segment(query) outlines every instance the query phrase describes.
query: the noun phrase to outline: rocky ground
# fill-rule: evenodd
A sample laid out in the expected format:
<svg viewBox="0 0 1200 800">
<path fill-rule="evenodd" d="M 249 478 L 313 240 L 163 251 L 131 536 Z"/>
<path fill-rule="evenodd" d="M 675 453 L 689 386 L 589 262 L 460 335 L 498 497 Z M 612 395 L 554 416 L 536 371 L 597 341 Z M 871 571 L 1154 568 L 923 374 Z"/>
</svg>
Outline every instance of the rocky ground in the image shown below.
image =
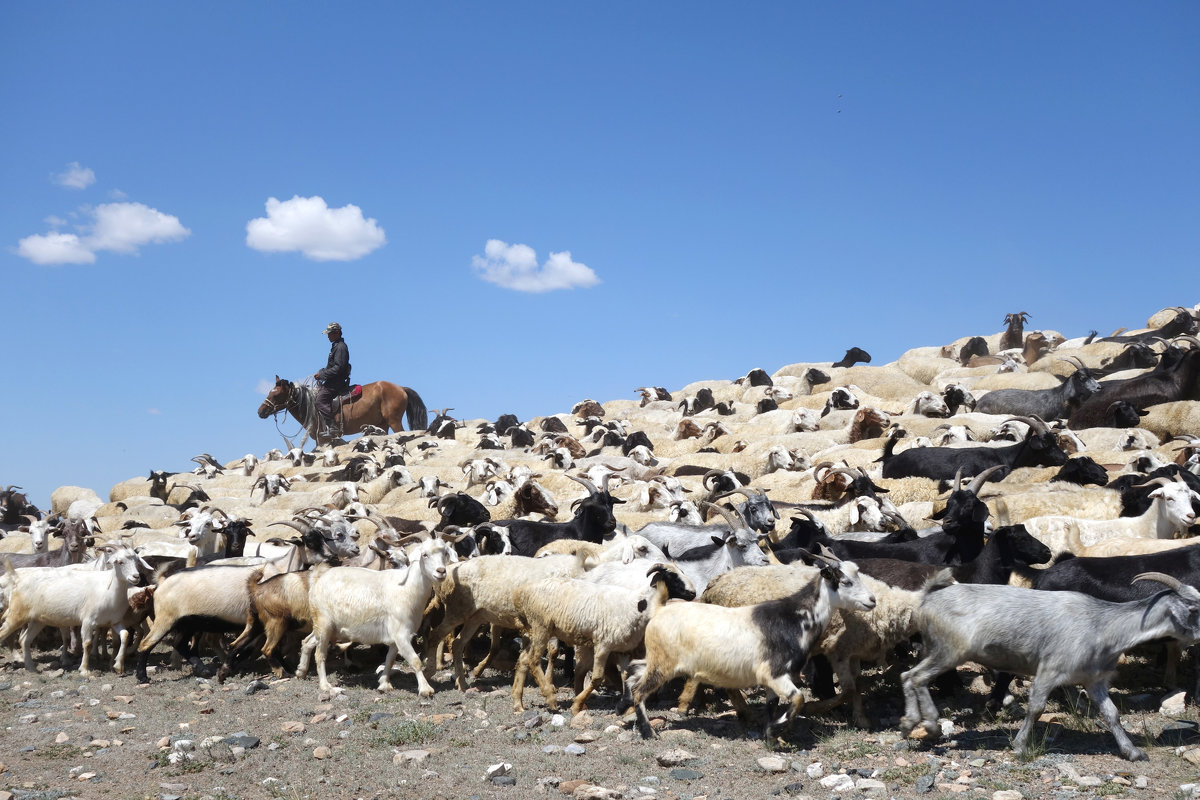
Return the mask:
<svg viewBox="0 0 1200 800">
<path fill-rule="evenodd" d="M 512 713 L 506 672 L 489 672 L 467 693 L 445 688 L 429 701 L 415 696 L 412 677 L 399 676 L 397 692 L 377 694 L 369 671 L 354 673 L 339 667 L 337 680 L 347 689 L 331 695 L 319 692 L 315 681 L 244 675 L 222 685 L 162 667 L 141 687 L 131 675 L 101 674 L 89 680 L 56 669 L 47 653 L 36 676 L 6 660 L 0 676 L 0 799 L 51 800 L 58 798 L 518 798 L 522 797 L 732 799 L 779 797 L 856 798 L 962 795 L 1000 800 L 1118 796 L 1145 798 L 1200 797 L 1200 736 L 1196 706 L 1161 708 L 1162 695 L 1113 693 L 1135 742 L 1150 754 L 1150 762 L 1129 763 L 1114 755 L 1113 739 L 1096 719 L 1061 695 L 1044 718 L 1031 759 L 1016 759 L 1007 746 L 1019 723 L 1022 698 L 997 718 L 972 710 L 982 706 L 982 679 L 941 703 L 948 735 L 937 743 L 901 739 L 895 728 L 900 709 L 894 671 L 877 674 L 869 708 L 881 723 L 877 732 L 858 732 L 836 714 L 799 723 L 774 747 L 746 733 L 722 701 L 684 718 L 665 710 L 670 691 L 651 715 L 663 724 L 658 738 L 645 743 L 614 713 L 615 695 L 596 697 L 591 710 L 574 719 L 547 712 L 535 690 L 525 692 L 529 712 Z M 443 673 L 435 687 L 450 685 Z"/>
</svg>

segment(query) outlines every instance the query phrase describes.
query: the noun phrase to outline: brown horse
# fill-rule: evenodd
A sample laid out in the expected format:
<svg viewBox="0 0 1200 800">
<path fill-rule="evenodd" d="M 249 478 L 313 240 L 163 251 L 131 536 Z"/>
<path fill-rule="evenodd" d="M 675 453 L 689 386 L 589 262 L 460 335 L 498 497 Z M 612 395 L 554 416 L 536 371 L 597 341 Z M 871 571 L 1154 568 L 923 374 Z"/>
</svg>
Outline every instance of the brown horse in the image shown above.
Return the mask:
<svg viewBox="0 0 1200 800">
<path fill-rule="evenodd" d="M 362 394 L 356 401 L 343 403 L 337 414 L 343 436 L 358 433 L 370 425 L 395 432 L 403 430 L 403 419 L 406 413 L 410 431 L 428 427 L 427 411 L 423 401 L 415 390 L 385 381 L 377 381 L 362 386 Z M 311 387 L 297 384 L 276 375 L 276 383 L 258 409 L 258 416 L 264 419 L 270 415 L 286 411 L 301 423 L 309 435 L 320 445 L 328 441 L 319 437 L 320 419 L 315 404 L 315 392 Z"/>
</svg>

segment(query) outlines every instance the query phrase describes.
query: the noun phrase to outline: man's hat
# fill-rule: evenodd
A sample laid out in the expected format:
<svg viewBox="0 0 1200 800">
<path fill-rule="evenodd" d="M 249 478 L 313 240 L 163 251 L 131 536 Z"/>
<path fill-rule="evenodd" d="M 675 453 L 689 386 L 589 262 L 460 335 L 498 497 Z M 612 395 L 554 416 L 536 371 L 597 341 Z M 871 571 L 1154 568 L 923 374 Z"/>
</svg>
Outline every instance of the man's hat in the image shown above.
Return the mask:
<svg viewBox="0 0 1200 800">
<path fill-rule="evenodd" d="M 337 322 L 330 322 L 322 332 L 323 334 L 327 334 L 334 331 L 341 332 L 341 325 Z"/>
</svg>

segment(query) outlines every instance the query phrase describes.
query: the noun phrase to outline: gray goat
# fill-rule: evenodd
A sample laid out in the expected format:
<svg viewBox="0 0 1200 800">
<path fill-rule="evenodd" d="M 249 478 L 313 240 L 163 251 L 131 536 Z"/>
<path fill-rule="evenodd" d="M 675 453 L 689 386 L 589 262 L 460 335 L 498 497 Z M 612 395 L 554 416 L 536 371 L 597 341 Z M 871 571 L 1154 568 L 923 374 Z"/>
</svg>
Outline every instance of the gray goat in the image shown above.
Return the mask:
<svg viewBox="0 0 1200 800">
<path fill-rule="evenodd" d="M 1113 603 L 1075 592 L 1048 592 L 997 585 L 954 584 L 947 569 L 931 579 L 915 619 L 929 652 L 921 662 L 901 676 L 906 708 L 900 727 L 905 736 L 919 723 L 930 737 L 939 736 L 938 714 L 927 685 L 938 675 L 969 660 L 997 670 L 1033 676 L 1026 717 L 1012 744 L 1016 755 L 1025 753 L 1034 723 L 1043 711 L 1051 690 L 1062 685 L 1081 684 L 1117 741 L 1121 754 L 1128 760 L 1147 760 L 1147 754 L 1135 746 L 1121 725 L 1119 714 L 1107 690 L 1122 653 L 1142 643 L 1167 636 L 1187 645 L 1200 639 L 1200 590 L 1162 573 L 1141 573 L 1133 579 L 1158 581 L 1169 588 L 1149 597 L 1125 603 Z"/>
</svg>

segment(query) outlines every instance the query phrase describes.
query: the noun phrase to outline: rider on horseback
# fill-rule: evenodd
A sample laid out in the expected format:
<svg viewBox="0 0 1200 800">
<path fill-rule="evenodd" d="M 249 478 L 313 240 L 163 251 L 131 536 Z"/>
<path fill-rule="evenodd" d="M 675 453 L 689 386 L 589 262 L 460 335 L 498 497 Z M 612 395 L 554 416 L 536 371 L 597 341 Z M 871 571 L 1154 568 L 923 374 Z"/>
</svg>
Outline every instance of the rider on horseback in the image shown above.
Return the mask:
<svg viewBox="0 0 1200 800">
<path fill-rule="evenodd" d="M 326 367 L 314 374 L 314 377 L 321 385 L 316 394 L 315 403 L 321 417 L 322 438 L 338 438 L 341 434 L 340 427 L 331 407 L 334 399 L 348 391 L 350 387 L 349 381 L 351 370 L 347 345 L 343 338 L 340 323 L 332 322 L 322 331 L 328 335 L 331 346 Z"/>
</svg>

